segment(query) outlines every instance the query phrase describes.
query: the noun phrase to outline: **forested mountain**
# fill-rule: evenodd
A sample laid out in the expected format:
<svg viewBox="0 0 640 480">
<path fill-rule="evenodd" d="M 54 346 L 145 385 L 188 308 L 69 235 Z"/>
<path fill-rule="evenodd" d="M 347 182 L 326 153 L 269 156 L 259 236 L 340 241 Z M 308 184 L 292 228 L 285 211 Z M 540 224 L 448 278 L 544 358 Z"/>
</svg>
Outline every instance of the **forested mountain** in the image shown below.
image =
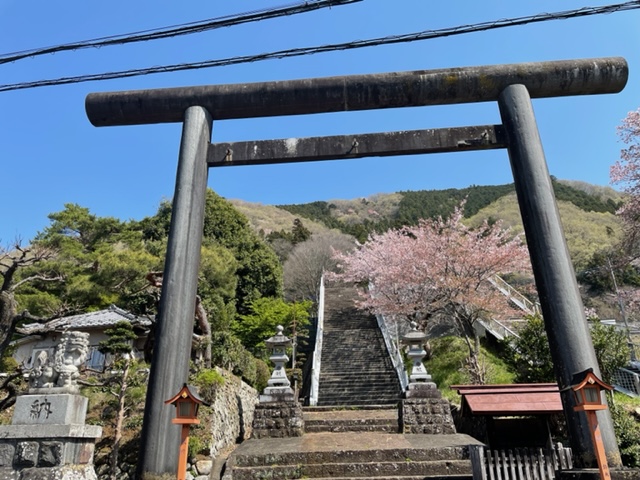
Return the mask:
<svg viewBox="0 0 640 480">
<path fill-rule="evenodd" d="M 331 201 L 318 201 L 305 204 L 289 205 L 282 205 L 278 207 L 298 216 L 321 223 L 329 227 L 353 235 L 361 241 L 365 241 L 368 234 L 372 232 L 379 232 L 405 225 L 414 225 L 422 218 L 446 217 L 451 214 L 455 206 L 465 200 L 465 217 L 469 218 L 498 200 L 516 192 L 513 184 L 491 186 L 472 186 L 462 189 L 406 191 L 388 195 L 380 194 L 366 199 Z M 622 195 L 609 188 L 592 186 L 579 182 L 566 182 L 552 179 L 557 201 L 570 203 L 582 211 L 614 214 L 621 204 Z"/>
</svg>

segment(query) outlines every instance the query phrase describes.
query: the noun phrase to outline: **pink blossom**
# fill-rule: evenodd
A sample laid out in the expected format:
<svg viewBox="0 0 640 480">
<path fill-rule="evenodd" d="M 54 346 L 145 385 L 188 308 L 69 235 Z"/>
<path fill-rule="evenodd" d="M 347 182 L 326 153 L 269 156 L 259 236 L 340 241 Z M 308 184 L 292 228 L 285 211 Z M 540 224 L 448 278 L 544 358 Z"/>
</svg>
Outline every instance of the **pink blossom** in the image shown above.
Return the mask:
<svg viewBox="0 0 640 480">
<path fill-rule="evenodd" d="M 390 230 L 384 233 L 371 235 L 366 243 L 350 253 L 335 254 L 342 272 L 335 277 L 347 282 L 368 282 L 370 289 L 362 294 L 361 306 L 374 312 L 389 315 L 401 315 L 421 322 L 434 313 L 443 312 L 462 318 L 464 322 L 470 322 L 485 315 L 507 315 L 513 312 L 506 298 L 491 285 L 489 279 L 498 274 L 527 271 L 529 267 L 528 250 L 519 237 L 502 228 L 500 222 L 490 225 L 485 222 L 479 229 L 471 230 L 462 223 L 463 212 L 462 205 L 447 219 L 421 220 L 417 226 Z"/>
</svg>

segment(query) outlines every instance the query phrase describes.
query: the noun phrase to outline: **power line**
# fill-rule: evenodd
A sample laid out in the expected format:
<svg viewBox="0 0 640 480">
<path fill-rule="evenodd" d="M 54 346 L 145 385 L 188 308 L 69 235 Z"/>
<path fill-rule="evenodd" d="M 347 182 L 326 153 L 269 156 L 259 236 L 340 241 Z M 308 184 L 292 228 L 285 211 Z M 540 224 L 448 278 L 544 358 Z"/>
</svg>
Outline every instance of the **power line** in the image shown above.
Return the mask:
<svg viewBox="0 0 640 480">
<path fill-rule="evenodd" d="M 329 52 L 417 41 L 491 30 L 508 27 L 517 26 L 554 20 L 561 20 L 640 9 L 640 0 L 635 0 L 628 2 L 596 7 L 585 7 L 580 9 L 499 20 L 474 24 L 393 36 L 321 46 L 297 48 L 255 55 L 239 56 L 223 59 L 152 67 L 114 72 L 102 73 L 10 84 L 0 85 L 0 92 L 49 86 L 115 79 L 169 72 L 192 70 L 225 66 L 275 59 L 287 58 Z"/>
<path fill-rule="evenodd" d="M 201 21 L 130 33 L 103 37 L 64 44 L 9 53 L 0 54 L 0 64 L 15 62 L 26 58 L 30 58 L 67 51 L 126 44 L 168 38 L 202 32 L 215 29 L 290 15 L 298 14 L 333 6 L 338 6 L 362 1 L 364 0 L 315 0 L 268 9 L 257 10 L 236 15 L 225 16 Z"/>
</svg>

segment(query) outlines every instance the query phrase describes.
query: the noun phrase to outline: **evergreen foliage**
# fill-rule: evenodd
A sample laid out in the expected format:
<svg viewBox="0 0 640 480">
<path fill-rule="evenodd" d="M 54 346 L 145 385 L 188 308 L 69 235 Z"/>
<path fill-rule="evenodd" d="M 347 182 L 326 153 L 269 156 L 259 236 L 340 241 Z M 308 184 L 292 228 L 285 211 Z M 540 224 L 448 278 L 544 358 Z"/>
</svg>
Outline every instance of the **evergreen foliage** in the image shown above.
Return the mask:
<svg viewBox="0 0 640 480">
<path fill-rule="evenodd" d="M 516 374 L 516 383 L 534 383 L 555 382 L 554 369 L 543 319 L 538 315 L 527 316 L 527 322 L 525 326 L 518 330 L 519 337 L 512 337 L 505 340 L 504 358 L 507 363 Z"/>
<path fill-rule="evenodd" d="M 341 209 L 357 210 L 356 206 L 360 203 L 368 201 L 364 199 L 334 202 L 318 201 L 305 204 L 279 205 L 278 207 L 299 216 L 323 223 L 329 228 L 333 228 L 354 236 L 363 243 L 371 233 L 380 233 L 392 228 L 416 225 L 420 219 L 434 219 L 438 217 L 447 217 L 453 213 L 455 207 L 466 198 L 465 217 L 471 217 L 484 208 L 501 198 L 516 191 L 513 184 L 491 186 L 480 186 L 474 185 L 461 189 L 408 191 L 398 192 L 401 198 L 396 209 L 386 215 L 378 216 L 374 219 L 363 215 L 359 218 L 342 215 Z M 570 202 L 584 212 L 614 213 L 621 206 L 620 202 L 608 197 L 590 194 L 584 190 L 570 184 L 559 181 L 552 177 L 552 182 L 557 200 Z"/>
</svg>

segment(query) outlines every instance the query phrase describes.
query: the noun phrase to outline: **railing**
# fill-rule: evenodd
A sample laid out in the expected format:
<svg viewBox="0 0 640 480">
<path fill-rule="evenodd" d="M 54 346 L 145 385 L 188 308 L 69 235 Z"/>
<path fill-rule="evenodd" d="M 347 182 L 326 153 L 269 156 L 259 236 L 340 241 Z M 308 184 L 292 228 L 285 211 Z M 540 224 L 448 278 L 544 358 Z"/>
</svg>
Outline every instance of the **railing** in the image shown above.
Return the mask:
<svg viewBox="0 0 640 480">
<path fill-rule="evenodd" d="M 633 370 L 626 368 L 620 368 L 613 374 L 612 383 L 616 390 L 627 395 L 635 397 L 640 397 L 640 374 L 635 369 Z"/>
<path fill-rule="evenodd" d="M 390 334 L 385 320 L 382 315 L 376 315 L 377 322 L 384 339 L 387 350 L 399 380 L 403 393 L 408 388 L 408 379 L 403 360 L 397 342 L 394 342 Z"/>
<path fill-rule="evenodd" d="M 511 336 L 519 338 L 519 335 L 513 330 L 503 324 L 499 321 L 495 319 L 489 319 L 487 320 L 479 319 L 478 322 L 484 329 L 490 332 L 497 338 L 501 340 Z"/>
<path fill-rule="evenodd" d="M 552 449 L 528 449 L 490 450 L 481 445 L 470 445 L 469 449 L 472 465 L 474 480 L 551 480 L 555 478 L 558 471 L 573 469 L 571 448 L 564 448 L 560 442 Z"/>
<path fill-rule="evenodd" d="M 498 275 L 495 275 L 489 279 L 489 282 L 502 293 L 506 296 L 517 306 L 522 310 L 531 315 L 538 314 L 540 313 L 540 305 L 532 302 Z"/>
<path fill-rule="evenodd" d="M 324 305 L 324 296 L 325 292 L 324 283 L 324 276 L 322 276 L 320 280 L 319 296 L 318 301 L 318 308 L 317 325 L 315 347 L 314 347 L 311 377 L 311 386 L 309 400 L 309 405 L 316 406 L 318 401 L 319 383 L 321 364 L 321 356 L 323 337 Z"/>
</svg>

